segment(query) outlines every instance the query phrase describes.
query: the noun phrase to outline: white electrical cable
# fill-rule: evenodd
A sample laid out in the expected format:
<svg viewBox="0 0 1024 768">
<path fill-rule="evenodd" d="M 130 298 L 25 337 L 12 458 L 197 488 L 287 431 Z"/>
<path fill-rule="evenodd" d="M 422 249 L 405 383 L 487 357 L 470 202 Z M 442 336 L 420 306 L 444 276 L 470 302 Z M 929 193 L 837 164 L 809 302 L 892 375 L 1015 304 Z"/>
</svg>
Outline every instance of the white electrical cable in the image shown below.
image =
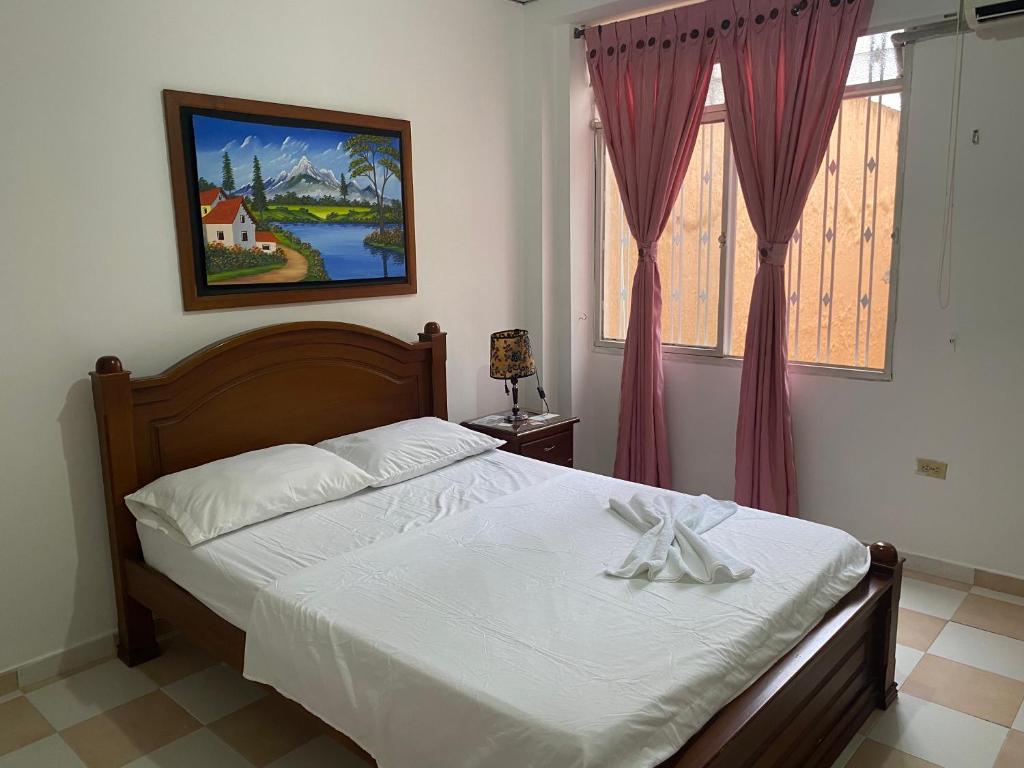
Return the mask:
<svg viewBox="0 0 1024 768">
<path fill-rule="evenodd" d="M 953 241 L 955 198 L 955 185 L 958 155 L 959 139 L 960 105 L 962 89 L 964 50 L 964 34 L 962 25 L 965 18 L 964 0 L 960 0 L 956 33 L 956 49 L 954 63 L 954 85 L 951 100 L 947 158 L 945 213 L 942 236 L 942 244 L 937 281 L 937 295 L 940 308 L 945 309 L 949 307 L 951 302 L 952 270 L 954 252 Z"/>
</svg>

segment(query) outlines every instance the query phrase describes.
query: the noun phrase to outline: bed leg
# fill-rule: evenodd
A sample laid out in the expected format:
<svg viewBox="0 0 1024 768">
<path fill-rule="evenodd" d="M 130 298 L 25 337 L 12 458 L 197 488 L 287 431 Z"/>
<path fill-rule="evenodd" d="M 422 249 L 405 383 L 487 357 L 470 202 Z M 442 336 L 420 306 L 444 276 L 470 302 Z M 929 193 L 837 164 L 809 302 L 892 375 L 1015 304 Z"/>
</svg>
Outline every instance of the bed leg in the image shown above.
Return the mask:
<svg viewBox="0 0 1024 768">
<path fill-rule="evenodd" d="M 895 681 L 895 658 L 898 612 L 901 590 L 903 560 L 893 545 L 883 542 L 870 545 L 871 572 L 892 580 L 890 593 L 880 609 L 881 613 L 878 627 L 878 643 L 882 676 L 878 704 L 881 709 L 888 709 L 897 698 L 897 687 Z"/>
<path fill-rule="evenodd" d="M 156 631 L 152 611 L 129 596 L 123 595 L 118 605 L 119 621 L 119 638 L 117 648 L 117 655 L 127 666 L 132 667 L 154 658 L 161 654 L 156 639 Z"/>
</svg>

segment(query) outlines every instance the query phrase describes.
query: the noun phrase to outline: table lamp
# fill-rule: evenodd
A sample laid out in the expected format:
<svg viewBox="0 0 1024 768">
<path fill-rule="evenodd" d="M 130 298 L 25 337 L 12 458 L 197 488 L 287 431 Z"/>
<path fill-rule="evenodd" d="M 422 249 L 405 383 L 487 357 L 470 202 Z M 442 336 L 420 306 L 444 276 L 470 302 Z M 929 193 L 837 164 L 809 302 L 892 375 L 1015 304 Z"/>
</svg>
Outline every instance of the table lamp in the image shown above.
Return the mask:
<svg viewBox="0 0 1024 768">
<path fill-rule="evenodd" d="M 519 423 L 527 420 L 528 416 L 520 412 L 518 401 L 518 379 L 536 374 L 536 368 L 527 330 L 514 329 L 492 333 L 490 337 L 490 378 L 508 380 L 512 388 L 512 412 L 504 418 L 509 423 Z"/>
</svg>

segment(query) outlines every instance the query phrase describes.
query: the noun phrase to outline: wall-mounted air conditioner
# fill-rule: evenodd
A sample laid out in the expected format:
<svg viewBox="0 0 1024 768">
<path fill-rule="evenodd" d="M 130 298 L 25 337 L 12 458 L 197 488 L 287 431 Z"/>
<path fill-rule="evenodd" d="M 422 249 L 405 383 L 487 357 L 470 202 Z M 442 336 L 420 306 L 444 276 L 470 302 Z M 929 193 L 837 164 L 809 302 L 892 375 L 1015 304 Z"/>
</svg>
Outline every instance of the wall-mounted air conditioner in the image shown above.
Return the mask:
<svg viewBox="0 0 1024 768">
<path fill-rule="evenodd" d="M 980 34 L 987 32 L 999 37 L 1017 34 L 1024 34 L 1024 0 L 966 0 L 965 5 L 966 22 Z"/>
</svg>

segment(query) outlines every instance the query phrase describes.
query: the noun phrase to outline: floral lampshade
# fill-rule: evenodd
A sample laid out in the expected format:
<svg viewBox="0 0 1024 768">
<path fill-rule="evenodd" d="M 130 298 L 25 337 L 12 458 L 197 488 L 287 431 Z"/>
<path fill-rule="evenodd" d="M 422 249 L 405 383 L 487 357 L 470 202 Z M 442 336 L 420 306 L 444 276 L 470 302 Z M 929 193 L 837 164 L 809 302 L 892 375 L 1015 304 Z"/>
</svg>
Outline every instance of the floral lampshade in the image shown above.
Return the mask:
<svg viewBox="0 0 1024 768">
<path fill-rule="evenodd" d="M 516 329 L 502 331 L 491 334 L 490 341 L 490 377 L 496 379 L 522 378 L 535 375 L 536 369 L 528 334 L 527 330 Z"/>
</svg>

